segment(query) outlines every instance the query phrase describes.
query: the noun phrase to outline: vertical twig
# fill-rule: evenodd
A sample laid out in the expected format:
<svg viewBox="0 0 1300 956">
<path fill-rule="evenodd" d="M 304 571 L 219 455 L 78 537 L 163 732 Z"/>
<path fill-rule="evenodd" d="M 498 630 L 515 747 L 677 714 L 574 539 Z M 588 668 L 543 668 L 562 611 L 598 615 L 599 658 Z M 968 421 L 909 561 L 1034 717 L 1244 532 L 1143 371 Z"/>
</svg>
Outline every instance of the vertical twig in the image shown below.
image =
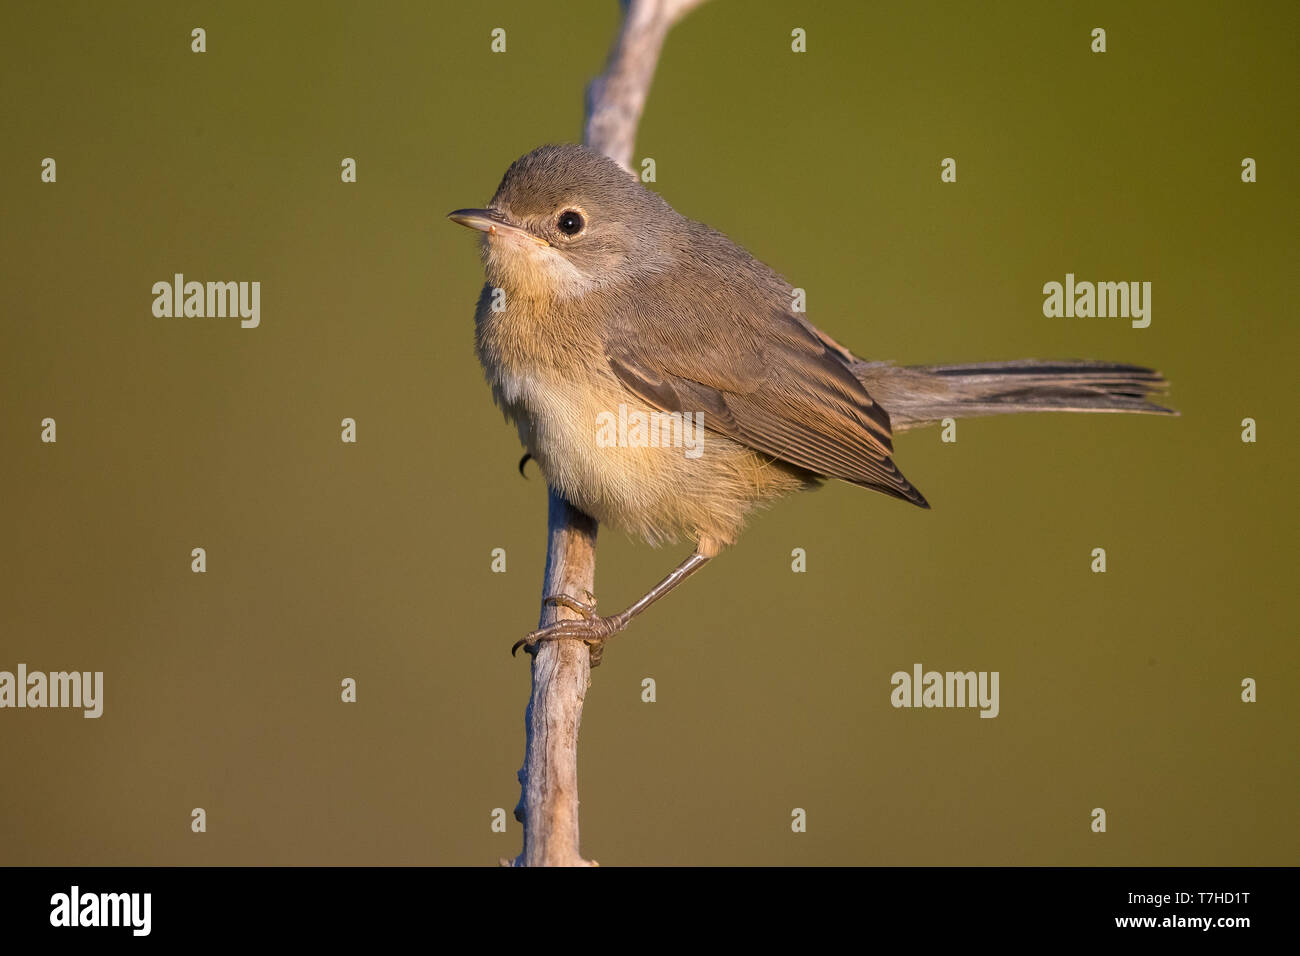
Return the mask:
<svg viewBox="0 0 1300 956">
<path fill-rule="evenodd" d="M 588 87 L 584 143 L 603 152 L 624 167 L 629 169 L 638 125 L 664 40 L 671 26 L 704 0 L 633 0 L 624 3 L 626 11 L 623 26 L 612 50 L 604 73 L 594 79 Z"/>
<path fill-rule="evenodd" d="M 547 641 L 538 646 L 531 662 L 532 688 L 526 715 L 526 755 L 518 775 L 522 794 L 514 815 L 524 824 L 524 847 L 514 866 L 590 865 L 580 854 L 577 773 L 577 745 L 585 693 L 590 681 L 589 649 L 580 641 Z M 665 36 L 672 25 L 703 0 L 625 0 L 625 18 L 605 69 L 588 87 L 584 142 L 601 151 L 629 169 L 636 131 Z M 542 596 L 568 594 L 580 598 L 594 589 L 596 521 L 571 506 L 551 488 L 548 511 L 548 549 Z M 574 613 L 567 609 L 543 605 L 539 627 Z"/>
</svg>

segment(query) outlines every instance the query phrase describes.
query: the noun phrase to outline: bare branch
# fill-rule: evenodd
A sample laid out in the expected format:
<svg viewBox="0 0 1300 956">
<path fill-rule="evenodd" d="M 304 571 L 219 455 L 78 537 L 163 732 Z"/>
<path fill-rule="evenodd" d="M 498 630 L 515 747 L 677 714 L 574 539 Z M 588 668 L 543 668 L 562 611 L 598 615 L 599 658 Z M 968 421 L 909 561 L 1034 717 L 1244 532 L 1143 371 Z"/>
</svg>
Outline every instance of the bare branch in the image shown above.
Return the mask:
<svg viewBox="0 0 1300 956">
<path fill-rule="evenodd" d="M 636 132 L 666 34 L 675 22 L 703 0 L 633 0 L 628 7 L 621 32 L 611 52 L 605 73 L 595 78 L 588 87 L 584 140 L 587 145 L 600 150 L 626 168 L 630 167 Z"/>
<path fill-rule="evenodd" d="M 527 739 L 525 761 L 519 773 L 522 794 L 514 815 L 524 823 L 524 848 L 515 865 L 540 866 L 587 865 L 579 850 L 579 806 L 577 784 L 577 743 L 586 691 L 591 677 L 588 647 L 580 641 L 552 641 L 539 644 L 532 661 L 532 690 L 526 716 Z M 565 593 L 584 600 L 594 581 L 597 522 L 573 508 L 553 489 L 549 490 L 548 549 L 542 597 Z M 564 617 L 577 615 L 566 608 L 543 605 L 539 627 Z"/>
<path fill-rule="evenodd" d="M 514 866 L 590 865 L 580 854 L 577 770 L 578 735 L 591 665 L 587 646 L 578 641 L 558 640 L 538 644 L 532 660 L 532 690 L 526 716 L 527 739 L 525 761 L 519 773 L 522 794 L 514 815 L 524 824 L 524 847 Z M 703 0 L 631 0 L 626 6 L 625 20 L 604 71 L 588 88 L 585 142 L 629 168 L 638 124 L 664 39 L 671 26 Z M 566 594 L 583 601 L 594 589 L 596 521 L 572 507 L 552 488 L 548 508 L 548 550 L 542 597 Z M 566 608 L 543 605 L 539 627 L 576 614 Z"/>
</svg>

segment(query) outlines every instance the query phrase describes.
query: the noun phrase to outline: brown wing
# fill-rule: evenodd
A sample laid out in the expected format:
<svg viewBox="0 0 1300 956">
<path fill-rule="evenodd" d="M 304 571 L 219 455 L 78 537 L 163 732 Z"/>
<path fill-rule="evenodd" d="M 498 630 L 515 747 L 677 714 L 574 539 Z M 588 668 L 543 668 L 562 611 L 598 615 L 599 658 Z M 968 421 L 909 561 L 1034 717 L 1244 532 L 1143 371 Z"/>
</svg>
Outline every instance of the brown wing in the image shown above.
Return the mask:
<svg viewBox="0 0 1300 956">
<path fill-rule="evenodd" d="M 635 298 L 642 306 L 634 315 L 618 309 L 606 324 L 605 354 L 613 371 L 628 389 L 651 405 L 668 412 L 704 412 L 704 426 L 772 457 L 815 473 L 870 487 L 928 508 L 924 498 L 893 465 L 890 418 L 852 374 L 838 352 L 830 350 L 813 328 L 784 310 L 767 308 L 757 315 L 736 315 L 737 296 L 703 296 L 669 310 L 658 297 L 642 295 Z M 646 311 L 647 300 L 657 304 Z"/>
</svg>

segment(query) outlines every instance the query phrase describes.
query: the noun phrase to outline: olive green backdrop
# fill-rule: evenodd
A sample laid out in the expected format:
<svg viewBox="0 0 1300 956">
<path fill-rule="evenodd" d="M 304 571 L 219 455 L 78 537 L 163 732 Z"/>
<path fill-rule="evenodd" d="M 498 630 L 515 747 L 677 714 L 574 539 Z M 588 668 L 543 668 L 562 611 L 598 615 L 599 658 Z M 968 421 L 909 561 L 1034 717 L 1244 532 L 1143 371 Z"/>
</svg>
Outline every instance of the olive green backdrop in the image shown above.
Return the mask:
<svg viewBox="0 0 1300 956">
<path fill-rule="evenodd" d="M 587 698 L 580 752 L 583 851 L 605 864 L 1297 864 L 1296 645 L 1297 68 L 1295 3 L 789 4 L 712 1 L 669 35 L 635 152 L 657 160 L 657 190 L 684 213 L 720 228 L 808 292 L 809 318 L 865 356 L 909 362 L 1081 357 L 1149 363 L 1169 376 L 1182 417 L 1044 416 L 961 422 L 955 445 L 928 429 L 898 438 L 897 462 L 935 506 L 930 514 L 840 483 L 784 503 L 757 519 L 740 544 L 610 645 Z M 585 82 L 601 69 L 619 18 L 616 4 L 601 3 L 5 5 L 3 12 L 0 284 L 0 669 L 105 671 L 104 717 L 63 710 L 0 710 L 0 864 L 489 864 L 519 851 L 520 824 L 492 833 L 491 811 L 516 805 L 529 665 L 507 649 L 536 622 L 544 547 L 545 485 L 492 405 L 473 351 L 472 311 L 482 280 L 474 238 L 443 215 L 490 198 L 508 162 L 543 142 L 578 140 Z M 914 665 L 1001 672 L 1001 714 L 891 708 L 889 675 Z M 1069 272 L 1081 279 L 1152 281 L 1153 323 L 1043 317 L 1041 286 Z M 154 318 L 152 285 L 178 271 L 195 280 L 260 280 L 262 321 Z M 655 551 L 604 529 L 597 578 L 602 608 L 621 608 L 683 556 L 686 546 Z M 358 183 L 339 181 L 343 156 L 358 160 Z M 339 702 L 342 678 L 358 681 L 358 703 Z M 957 159 L 958 183 L 940 183 L 942 158 Z M 343 417 L 358 421 L 358 443 L 339 441 Z M 207 53 L 190 52 L 191 28 L 207 29 Z M 1090 572 L 1092 548 L 1107 549 L 1108 573 Z M 1258 420 L 1258 443 L 1240 441 L 1242 418 Z M 190 572 L 193 547 L 207 548 L 208 572 Z M 1095 26 L 1108 30 L 1108 52 L 1089 52 Z M 1239 700 L 1244 677 L 1258 680 L 1258 703 Z M 1258 183 L 1239 180 L 1245 156 L 1258 160 Z M 39 441 L 44 417 L 57 419 L 57 444 Z M 57 183 L 40 182 L 42 158 L 57 159 Z M 1107 833 L 1090 832 L 1092 808 L 1107 809 Z M 190 832 L 192 808 L 208 811 L 207 833 Z M 792 28 L 807 30 L 807 53 L 790 52 Z M 490 52 L 492 28 L 507 30 L 507 52 Z M 807 549 L 807 573 L 791 573 L 793 548 Z M 807 810 L 808 832 L 791 832 L 793 808 Z M 492 549 L 506 549 L 507 573 L 491 572 Z M 643 678 L 657 681 L 657 702 L 641 702 Z"/>
</svg>

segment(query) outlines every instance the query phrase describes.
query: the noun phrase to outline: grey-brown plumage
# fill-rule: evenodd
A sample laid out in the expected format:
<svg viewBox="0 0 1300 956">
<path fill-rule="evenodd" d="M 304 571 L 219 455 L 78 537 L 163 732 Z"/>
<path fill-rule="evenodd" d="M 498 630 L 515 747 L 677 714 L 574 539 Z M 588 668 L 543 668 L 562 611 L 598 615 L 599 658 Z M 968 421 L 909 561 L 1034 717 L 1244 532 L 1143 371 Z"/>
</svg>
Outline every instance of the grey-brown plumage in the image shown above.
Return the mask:
<svg viewBox="0 0 1300 956">
<path fill-rule="evenodd" d="M 1164 379 L 1153 370 L 1134 365 L 1092 361 L 1050 361 L 1028 360 L 957 365 L 903 367 L 857 360 L 852 365 L 855 376 L 889 409 L 894 430 L 899 431 L 939 421 L 947 417 L 970 417 L 1036 411 L 1176 413 L 1152 402 L 1150 397 L 1168 388 Z"/>
<path fill-rule="evenodd" d="M 685 534 L 697 543 L 697 554 L 629 610 L 613 617 L 562 622 L 526 640 L 570 637 L 602 640 L 736 537 L 752 509 L 793 491 L 836 477 L 928 508 L 926 500 L 893 463 L 892 431 L 955 417 L 1027 411 L 1112 411 L 1170 413 L 1148 399 L 1166 386 L 1159 374 L 1136 366 L 1077 361 L 989 363 L 979 365 L 902 367 L 860 360 L 792 309 L 792 289 L 785 280 L 716 230 L 682 216 L 607 158 L 581 146 L 545 146 L 513 163 L 487 209 L 459 210 L 450 218 L 483 231 L 483 257 L 487 279 L 477 312 L 477 348 L 496 399 L 550 482 L 574 505 L 596 518 L 658 543 Z M 623 410 L 631 414 L 703 414 L 704 440 L 696 458 L 675 446 L 642 447 L 598 441 L 602 422 Z"/>
</svg>

